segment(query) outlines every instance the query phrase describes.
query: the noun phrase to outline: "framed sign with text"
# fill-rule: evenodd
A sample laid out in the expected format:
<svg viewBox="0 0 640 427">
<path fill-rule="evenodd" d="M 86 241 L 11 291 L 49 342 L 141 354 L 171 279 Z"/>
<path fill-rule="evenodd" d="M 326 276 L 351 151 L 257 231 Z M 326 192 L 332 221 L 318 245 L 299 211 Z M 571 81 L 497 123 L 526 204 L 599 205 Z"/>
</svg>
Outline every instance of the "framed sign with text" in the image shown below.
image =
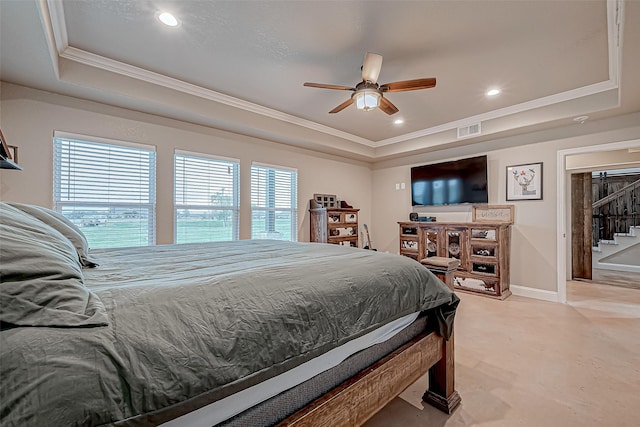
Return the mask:
<svg viewBox="0 0 640 427">
<path fill-rule="evenodd" d="M 514 205 L 479 205 L 472 207 L 472 221 L 479 223 L 503 223 L 514 224 Z"/>
</svg>

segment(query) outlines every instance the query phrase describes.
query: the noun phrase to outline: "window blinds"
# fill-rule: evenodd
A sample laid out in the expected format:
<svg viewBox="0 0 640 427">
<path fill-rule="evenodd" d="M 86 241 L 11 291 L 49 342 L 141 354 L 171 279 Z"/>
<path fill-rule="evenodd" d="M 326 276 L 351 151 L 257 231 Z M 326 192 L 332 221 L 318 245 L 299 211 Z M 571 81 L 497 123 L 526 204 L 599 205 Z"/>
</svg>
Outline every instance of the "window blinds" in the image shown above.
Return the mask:
<svg viewBox="0 0 640 427">
<path fill-rule="evenodd" d="M 137 145 L 131 146 L 61 137 L 54 137 L 54 209 L 60 212 L 79 226 L 86 236 L 90 247 L 96 248 L 155 245 L 156 178 L 155 155 L 154 147 Z"/>
<path fill-rule="evenodd" d="M 297 241 L 297 171 L 283 168 L 257 164 L 253 164 L 251 168 L 251 198 L 252 220 L 252 239 L 271 239 Z"/>
<path fill-rule="evenodd" d="M 237 240 L 239 236 L 239 161 L 209 157 L 202 155 L 176 151 L 175 158 L 175 207 L 175 243 L 181 243 Z"/>
</svg>

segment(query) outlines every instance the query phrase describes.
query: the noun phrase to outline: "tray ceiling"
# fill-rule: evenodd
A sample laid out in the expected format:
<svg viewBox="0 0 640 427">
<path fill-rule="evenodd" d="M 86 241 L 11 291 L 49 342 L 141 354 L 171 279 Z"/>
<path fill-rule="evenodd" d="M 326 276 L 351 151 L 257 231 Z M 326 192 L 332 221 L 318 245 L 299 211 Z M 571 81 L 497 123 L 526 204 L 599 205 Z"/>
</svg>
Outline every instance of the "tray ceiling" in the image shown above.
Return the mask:
<svg viewBox="0 0 640 427">
<path fill-rule="evenodd" d="M 286 143 L 371 160 L 457 143 L 474 143 L 479 138 L 543 126 L 558 126 L 558 121 L 568 124 L 578 115 L 620 114 L 620 74 L 622 61 L 640 54 L 618 46 L 622 29 L 633 25 L 621 18 L 633 19 L 638 28 L 638 4 L 609 1 L 359 1 L 337 2 L 311 1 L 168 1 L 84 0 L 1 2 L 2 35 L 0 48 L 2 80 Z M 359 82 L 363 56 L 368 50 L 384 55 L 379 83 L 425 77 L 437 77 L 437 86 L 432 89 L 385 94 L 401 111 L 391 117 L 378 110 L 363 112 L 350 107 L 335 115 L 327 112 L 347 99 L 351 92 L 302 87 L 305 81 L 352 86 Z M 457 127 L 481 122 L 481 135 L 459 142 Z M 171 11 L 181 22 L 175 29 L 161 25 L 156 16 L 160 11 Z M 498 86 L 502 92 L 494 98 L 484 96 L 487 89 Z M 637 111 L 637 94 L 626 110 Z M 400 126 L 392 123 L 399 118 L 405 121 Z"/>
</svg>

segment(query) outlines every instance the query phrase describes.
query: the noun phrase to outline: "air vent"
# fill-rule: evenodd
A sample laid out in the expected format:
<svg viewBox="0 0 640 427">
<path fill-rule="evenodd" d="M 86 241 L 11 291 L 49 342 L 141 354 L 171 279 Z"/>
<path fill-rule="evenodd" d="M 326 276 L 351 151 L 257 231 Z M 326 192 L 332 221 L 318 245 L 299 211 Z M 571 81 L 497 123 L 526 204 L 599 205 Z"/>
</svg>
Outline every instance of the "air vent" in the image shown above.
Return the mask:
<svg viewBox="0 0 640 427">
<path fill-rule="evenodd" d="M 476 123 L 465 127 L 458 127 L 457 130 L 457 138 L 460 139 L 466 138 L 478 135 L 482 134 L 481 133 L 481 125 L 480 123 Z"/>
</svg>

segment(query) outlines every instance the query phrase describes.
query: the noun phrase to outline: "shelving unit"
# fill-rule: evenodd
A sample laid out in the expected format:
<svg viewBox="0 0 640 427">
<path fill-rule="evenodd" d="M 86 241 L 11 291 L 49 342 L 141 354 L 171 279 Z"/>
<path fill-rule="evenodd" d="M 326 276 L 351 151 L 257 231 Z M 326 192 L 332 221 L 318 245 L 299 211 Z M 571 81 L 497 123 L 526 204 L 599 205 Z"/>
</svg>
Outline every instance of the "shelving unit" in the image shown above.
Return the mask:
<svg viewBox="0 0 640 427">
<path fill-rule="evenodd" d="M 358 236 L 358 215 L 359 209 L 351 208 L 314 208 L 309 210 L 310 214 L 310 241 L 322 243 L 339 244 L 344 246 L 359 247 Z"/>
</svg>

